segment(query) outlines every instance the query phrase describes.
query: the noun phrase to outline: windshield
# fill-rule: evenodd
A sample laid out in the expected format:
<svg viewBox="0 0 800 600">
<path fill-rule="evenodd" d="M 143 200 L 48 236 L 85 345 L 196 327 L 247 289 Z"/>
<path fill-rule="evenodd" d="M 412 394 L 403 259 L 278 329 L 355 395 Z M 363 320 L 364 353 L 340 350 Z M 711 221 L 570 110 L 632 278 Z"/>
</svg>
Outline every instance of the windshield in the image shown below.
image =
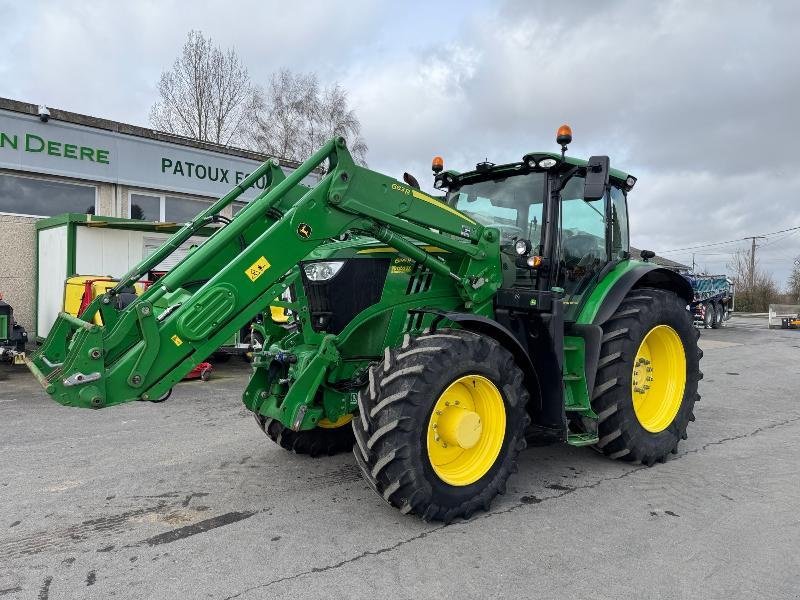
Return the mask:
<svg viewBox="0 0 800 600">
<path fill-rule="evenodd" d="M 519 238 L 530 240 L 534 249 L 540 244 L 542 213 L 546 174 L 542 172 L 534 172 L 497 179 L 468 183 L 448 194 L 447 203 L 482 225 L 496 227 L 501 231 L 501 243 L 508 244 Z"/>
</svg>

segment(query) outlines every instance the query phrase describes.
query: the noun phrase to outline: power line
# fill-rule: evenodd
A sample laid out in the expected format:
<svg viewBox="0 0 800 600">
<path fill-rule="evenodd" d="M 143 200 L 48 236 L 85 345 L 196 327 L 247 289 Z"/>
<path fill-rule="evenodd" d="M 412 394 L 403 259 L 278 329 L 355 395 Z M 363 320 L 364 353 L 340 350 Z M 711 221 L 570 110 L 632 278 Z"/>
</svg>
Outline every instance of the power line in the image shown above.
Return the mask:
<svg viewBox="0 0 800 600">
<path fill-rule="evenodd" d="M 672 253 L 680 251 L 691 250 L 699 248 L 703 248 L 745 241 L 750 240 L 754 237 L 759 238 L 763 238 L 782 233 L 798 230 L 800 230 L 800 226 L 797 226 L 757 236 L 750 236 L 724 241 L 698 245 L 668 250 L 659 250 L 657 254 L 663 254 Z"/>
</svg>

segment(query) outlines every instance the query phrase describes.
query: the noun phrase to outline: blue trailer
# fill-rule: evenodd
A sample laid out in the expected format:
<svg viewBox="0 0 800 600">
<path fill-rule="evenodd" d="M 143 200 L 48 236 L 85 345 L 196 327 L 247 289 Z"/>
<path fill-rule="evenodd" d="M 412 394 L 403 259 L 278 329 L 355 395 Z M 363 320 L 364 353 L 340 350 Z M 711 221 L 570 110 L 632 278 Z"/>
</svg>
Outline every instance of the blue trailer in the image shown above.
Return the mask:
<svg viewBox="0 0 800 600">
<path fill-rule="evenodd" d="M 729 319 L 734 309 L 734 284 L 726 275 L 703 275 L 694 273 L 690 271 L 681 272 L 681 274 L 691 285 L 694 292 L 694 298 L 690 306 L 694 316 L 695 323 L 701 325 L 705 328 L 719 328 Z"/>
</svg>

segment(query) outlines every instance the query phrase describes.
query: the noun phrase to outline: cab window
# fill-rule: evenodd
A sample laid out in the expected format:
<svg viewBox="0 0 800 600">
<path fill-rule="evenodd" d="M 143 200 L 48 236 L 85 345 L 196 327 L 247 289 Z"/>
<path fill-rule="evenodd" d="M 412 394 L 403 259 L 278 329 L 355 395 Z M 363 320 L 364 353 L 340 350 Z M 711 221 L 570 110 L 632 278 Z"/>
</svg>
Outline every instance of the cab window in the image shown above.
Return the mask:
<svg viewBox="0 0 800 600">
<path fill-rule="evenodd" d="M 540 244 L 542 211 L 546 174 L 539 172 L 534 172 L 465 184 L 448 195 L 448 204 L 484 226 L 496 227 L 501 231 L 501 245 L 508 245 L 518 238 L 529 239 L 534 249 Z"/>
<path fill-rule="evenodd" d="M 584 177 L 572 177 L 561 192 L 560 214 L 561 218 L 559 260 L 557 278 L 558 285 L 565 289 L 565 317 L 573 318 L 584 292 L 598 273 L 604 268 L 608 261 L 608 255 L 606 241 L 606 198 L 590 201 L 583 200 Z"/>
<path fill-rule="evenodd" d="M 610 194 L 611 202 L 611 209 L 610 213 L 611 223 L 611 252 L 613 260 L 625 258 L 629 252 L 629 239 L 626 195 L 619 187 L 613 186 Z"/>
</svg>

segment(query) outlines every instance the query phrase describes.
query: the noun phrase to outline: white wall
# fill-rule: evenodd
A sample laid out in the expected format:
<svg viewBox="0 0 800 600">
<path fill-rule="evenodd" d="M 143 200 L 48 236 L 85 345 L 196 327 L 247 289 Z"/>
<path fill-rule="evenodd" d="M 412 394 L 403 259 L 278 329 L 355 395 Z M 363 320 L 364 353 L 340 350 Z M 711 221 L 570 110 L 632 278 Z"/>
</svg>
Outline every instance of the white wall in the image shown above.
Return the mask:
<svg viewBox="0 0 800 600">
<path fill-rule="evenodd" d="M 38 268 L 37 323 L 36 334 L 42 337 L 46 336 L 52 326 L 63 306 L 64 285 L 66 277 L 67 253 L 67 225 L 41 230 L 38 234 Z"/>
<path fill-rule="evenodd" d="M 172 234 L 111 228 L 78 226 L 76 230 L 76 265 L 75 274 L 106 276 L 120 278 L 134 266 L 160 246 Z M 39 237 L 39 282 L 37 336 L 46 337 L 57 316 L 63 309 L 63 298 L 67 267 L 67 227 L 63 226 L 40 231 Z M 205 237 L 192 237 L 174 252 L 172 256 L 158 266 L 156 270 L 168 270 L 184 257 L 190 245 L 204 243 Z"/>
</svg>

